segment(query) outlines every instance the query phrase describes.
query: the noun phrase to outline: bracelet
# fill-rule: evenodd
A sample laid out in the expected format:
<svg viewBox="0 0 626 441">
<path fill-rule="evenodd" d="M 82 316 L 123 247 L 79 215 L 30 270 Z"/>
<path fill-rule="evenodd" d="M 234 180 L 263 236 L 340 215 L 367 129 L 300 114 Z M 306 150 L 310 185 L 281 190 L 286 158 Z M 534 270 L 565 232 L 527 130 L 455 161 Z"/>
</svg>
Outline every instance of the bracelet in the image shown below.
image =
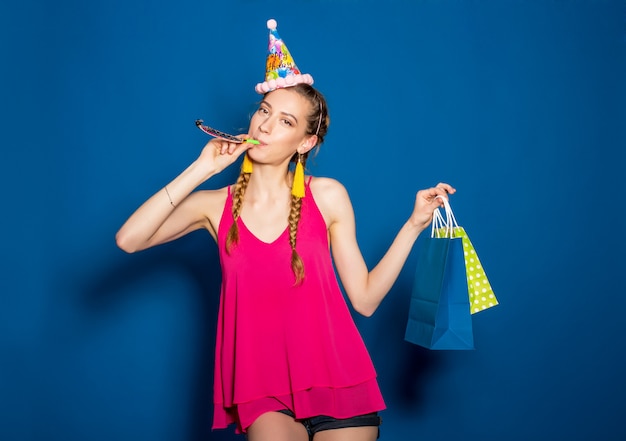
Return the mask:
<svg viewBox="0 0 626 441">
<path fill-rule="evenodd" d="M 172 205 L 172 207 L 176 208 L 176 206 L 173 202 L 169 193 L 169 192 L 167 188 L 167 186 L 164 187 L 164 188 L 169 200 L 171 205 Z"/>
</svg>

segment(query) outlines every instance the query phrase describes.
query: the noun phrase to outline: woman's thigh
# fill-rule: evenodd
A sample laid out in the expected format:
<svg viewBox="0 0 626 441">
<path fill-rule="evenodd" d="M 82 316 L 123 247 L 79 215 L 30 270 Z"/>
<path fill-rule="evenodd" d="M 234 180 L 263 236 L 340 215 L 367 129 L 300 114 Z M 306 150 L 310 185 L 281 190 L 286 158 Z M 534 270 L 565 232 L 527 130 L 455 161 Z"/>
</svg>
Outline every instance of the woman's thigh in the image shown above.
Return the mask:
<svg viewBox="0 0 626 441">
<path fill-rule="evenodd" d="M 306 429 L 303 424 L 294 420 L 294 418 L 279 412 L 268 412 L 263 414 L 258 418 L 254 422 L 247 430 L 247 439 L 250 441 L 309 441 L 309 437 Z"/>
</svg>

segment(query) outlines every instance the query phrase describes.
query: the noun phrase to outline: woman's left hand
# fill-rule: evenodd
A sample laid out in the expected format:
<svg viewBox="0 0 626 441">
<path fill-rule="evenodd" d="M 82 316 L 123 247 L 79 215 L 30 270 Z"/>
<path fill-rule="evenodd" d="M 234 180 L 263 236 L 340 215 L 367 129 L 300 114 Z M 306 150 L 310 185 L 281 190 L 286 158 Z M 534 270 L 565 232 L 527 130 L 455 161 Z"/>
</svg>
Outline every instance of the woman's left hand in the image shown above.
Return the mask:
<svg viewBox="0 0 626 441">
<path fill-rule="evenodd" d="M 445 183 L 439 183 L 437 186 L 419 191 L 416 196 L 415 206 L 410 220 L 413 224 L 421 229 L 425 229 L 432 221 L 433 215 L 435 209 L 444 205 L 442 200 L 436 196 L 441 196 L 447 199 L 449 194 L 454 194 L 456 189 Z"/>
</svg>

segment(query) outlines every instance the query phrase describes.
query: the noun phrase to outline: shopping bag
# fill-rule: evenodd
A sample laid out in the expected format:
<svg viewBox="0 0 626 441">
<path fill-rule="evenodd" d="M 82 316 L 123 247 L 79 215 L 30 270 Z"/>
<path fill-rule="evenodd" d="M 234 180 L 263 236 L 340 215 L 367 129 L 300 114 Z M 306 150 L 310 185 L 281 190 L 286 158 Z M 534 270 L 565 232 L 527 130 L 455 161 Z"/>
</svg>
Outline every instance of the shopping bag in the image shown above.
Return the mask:
<svg viewBox="0 0 626 441">
<path fill-rule="evenodd" d="M 473 332 L 469 301 L 463 243 L 462 238 L 454 235 L 454 225 L 453 216 L 450 210 L 445 221 L 437 208 L 434 216 L 431 231 L 431 236 L 424 239 L 419 254 L 410 304 L 408 321 L 405 333 L 406 341 L 434 350 L 444 349 L 465 350 L 474 349 Z"/>
<path fill-rule="evenodd" d="M 464 228 L 459 226 L 457 222 L 448 200 L 443 198 L 446 217 L 445 220 L 438 209 L 434 212 L 431 235 L 438 237 L 448 237 L 461 238 L 463 243 L 468 292 L 471 310 L 472 314 L 479 312 L 499 304 L 474 247 L 469 238 Z"/>
<path fill-rule="evenodd" d="M 473 314 L 495 306 L 499 304 L 497 299 L 474 247 L 463 227 L 456 226 L 454 232 L 454 237 L 461 237 L 463 243 L 468 289 L 471 313 Z"/>
</svg>

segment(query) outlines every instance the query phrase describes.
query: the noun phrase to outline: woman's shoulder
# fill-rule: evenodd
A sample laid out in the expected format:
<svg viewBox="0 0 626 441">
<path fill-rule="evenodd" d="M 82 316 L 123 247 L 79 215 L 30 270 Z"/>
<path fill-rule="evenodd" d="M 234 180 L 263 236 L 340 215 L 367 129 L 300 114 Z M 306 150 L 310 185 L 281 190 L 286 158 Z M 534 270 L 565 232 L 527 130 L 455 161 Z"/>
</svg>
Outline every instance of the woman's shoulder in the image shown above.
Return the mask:
<svg viewBox="0 0 626 441">
<path fill-rule="evenodd" d="M 313 177 L 309 185 L 313 196 L 328 225 L 334 220 L 342 216 L 345 211 L 351 209 L 350 199 L 347 191 L 344 185 L 336 179 L 325 177 Z"/>
<path fill-rule="evenodd" d="M 193 193 L 197 198 L 202 199 L 206 201 L 210 201 L 214 200 L 218 201 L 220 200 L 225 201 L 226 198 L 229 192 L 229 186 L 228 186 L 217 189 L 206 189 L 198 190 Z"/>
<path fill-rule="evenodd" d="M 315 195 L 320 194 L 337 193 L 341 193 L 346 192 L 344 185 L 336 179 L 327 177 L 321 177 L 311 176 L 310 186 L 311 190 Z"/>
<path fill-rule="evenodd" d="M 229 191 L 229 186 L 217 189 L 206 189 L 198 190 L 191 194 L 188 198 L 193 200 L 193 203 L 197 208 L 206 213 L 208 218 L 214 218 L 221 216 Z"/>
<path fill-rule="evenodd" d="M 229 186 L 217 189 L 206 189 L 198 190 L 189 195 L 186 202 L 190 204 L 192 210 L 196 211 L 196 216 L 201 217 L 206 221 L 205 226 L 211 233 L 214 238 L 216 238 L 219 225 L 222 216 L 229 191 Z"/>
</svg>

